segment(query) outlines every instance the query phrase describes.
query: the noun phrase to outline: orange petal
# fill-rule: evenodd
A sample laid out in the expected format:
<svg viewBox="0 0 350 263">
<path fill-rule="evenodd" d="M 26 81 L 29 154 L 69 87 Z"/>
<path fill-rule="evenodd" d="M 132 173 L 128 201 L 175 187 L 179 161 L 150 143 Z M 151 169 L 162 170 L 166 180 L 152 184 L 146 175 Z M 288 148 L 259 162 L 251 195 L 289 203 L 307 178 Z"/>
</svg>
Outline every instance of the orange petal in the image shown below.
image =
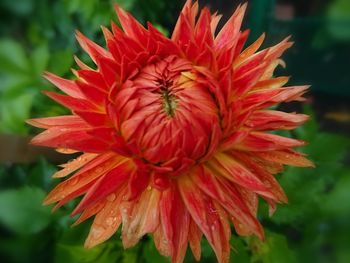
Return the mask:
<svg viewBox="0 0 350 263">
<path fill-rule="evenodd" d="M 122 209 L 123 228 L 122 233 L 122 240 L 124 248 L 127 248 L 133 246 L 138 242 L 141 237 L 147 233 L 153 233 L 157 228 L 159 224 L 159 201 L 161 196 L 160 191 L 154 188 L 146 189 L 138 199 L 130 202 L 132 204 L 123 204 Z"/>
<path fill-rule="evenodd" d="M 99 211 L 95 217 L 88 236 L 86 240 L 84 245 L 87 249 L 95 246 L 103 242 L 111 237 L 118 229 L 121 223 L 121 216 L 119 208 L 123 196 L 123 192 L 118 192 L 114 193 L 111 193 L 106 199 L 103 209 Z"/>
<path fill-rule="evenodd" d="M 84 99 L 85 97 L 73 80 L 68 80 L 60 77 L 54 74 L 47 72 L 45 72 L 44 75 L 45 78 L 57 87 L 62 91 L 68 95 L 75 98 L 79 98 Z"/>
<path fill-rule="evenodd" d="M 59 178 L 64 177 L 80 168 L 92 160 L 98 155 L 96 154 L 88 153 L 84 153 L 77 158 L 65 164 L 59 165 L 64 168 L 53 175 L 54 178 Z"/>
</svg>

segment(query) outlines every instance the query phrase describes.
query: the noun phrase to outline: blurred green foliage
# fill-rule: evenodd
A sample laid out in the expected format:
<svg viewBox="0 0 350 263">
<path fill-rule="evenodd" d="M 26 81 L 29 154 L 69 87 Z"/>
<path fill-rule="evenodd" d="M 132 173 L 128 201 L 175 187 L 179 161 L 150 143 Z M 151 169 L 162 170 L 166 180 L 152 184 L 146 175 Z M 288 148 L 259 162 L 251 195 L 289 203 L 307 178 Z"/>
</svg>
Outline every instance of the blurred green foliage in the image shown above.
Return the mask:
<svg viewBox="0 0 350 263">
<path fill-rule="evenodd" d="M 24 125 L 24 120 L 29 118 L 64 114 L 67 111 L 40 94 L 41 90 L 54 89 L 42 79 L 43 70 L 47 70 L 67 77 L 71 76 L 70 69 L 73 65 L 73 53 L 86 60 L 86 56 L 77 47 L 74 37 L 74 30 L 78 29 L 99 43 L 104 44 L 99 25 L 108 25 L 111 19 L 117 21 L 113 9 L 113 3 L 117 2 L 123 7 L 132 11 L 141 22 L 149 20 L 155 23 L 166 34 L 173 24 L 181 6 L 181 1 L 141 0 L 100 1 L 94 0 L 64 0 L 60 1 L 30 0 L 1 0 L 0 8 L 0 133 L 28 135 L 32 132 L 28 126 Z M 304 110 L 313 116 L 311 121 L 291 134 L 311 143 L 302 149 L 317 164 L 315 169 L 289 168 L 279 179 L 289 198 L 290 204 L 278 207 L 276 214 L 269 218 L 266 204 L 262 203 L 259 216 L 266 229 L 266 241 L 262 242 L 255 238 L 244 238 L 233 236 L 232 243 L 231 262 L 239 263 L 250 262 L 256 263 L 333 262 L 350 263 L 350 251 L 348 247 L 350 243 L 350 168 L 344 164 L 350 144 L 350 138 L 321 131 L 310 108 Z M 124 251 L 119 238 L 119 232 L 109 241 L 90 250 L 84 249 L 82 245 L 89 229 L 89 222 L 73 228 L 69 227 L 75 219 L 68 216 L 74 204 L 70 203 L 52 214 L 49 207 L 40 206 L 45 194 L 56 182 L 49 177 L 57 168 L 42 157 L 37 163 L 27 164 L 0 164 L 0 258 L 3 263 L 49 262 L 62 263 L 105 263 L 109 262 L 128 263 L 155 263 L 170 262 L 156 251 L 151 237 L 146 237 L 134 248 Z M 208 263 L 215 262 L 215 257 L 207 242 L 203 240 L 201 262 Z M 185 262 L 194 262 L 193 256 L 188 251 Z M 330 15 L 337 11 L 336 7 L 331 7 Z"/>
</svg>

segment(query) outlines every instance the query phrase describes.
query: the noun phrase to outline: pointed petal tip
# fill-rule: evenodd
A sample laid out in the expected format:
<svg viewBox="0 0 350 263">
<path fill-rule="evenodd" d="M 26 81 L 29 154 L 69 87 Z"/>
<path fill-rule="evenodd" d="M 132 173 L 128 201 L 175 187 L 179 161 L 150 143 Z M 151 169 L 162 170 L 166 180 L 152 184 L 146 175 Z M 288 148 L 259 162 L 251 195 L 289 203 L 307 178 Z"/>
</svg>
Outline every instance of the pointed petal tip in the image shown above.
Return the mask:
<svg viewBox="0 0 350 263">
<path fill-rule="evenodd" d="M 91 249 L 98 244 L 93 244 L 93 242 L 92 242 L 88 239 L 87 238 L 84 244 L 84 248 L 87 249 Z"/>
<path fill-rule="evenodd" d="M 245 12 L 248 6 L 248 1 L 244 2 L 240 7 L 240 9 L 244 12 Z"/>
<path fill-rule="evenodd" d="M 53 74 L 52 73 L 47 71 L 44 71 L 42 74 L 43 78 L 47 79 L 48 81 L 49 76 Z"/>
<path fill-rule="evenodd" d="M 28 119 L 24 121 L 26 122 L 25 123 L 32 126 L 37 127 L 41 128 L 37 125 L 39 125 L 36 121 L 36 119 Z"/>
<path fill-rule="evenodd" d="M 42 205 L 45 206 L 52 205 L 54 203 L 50 197 L 49 198 L 49 194 L 42 202 Z M 55 210 L 53 206 L 52 212 L 56 211 Z"/>
<path fill-rule="evenodd" d="M 117 15 L 119 20 L 120 20 L 121 15 L 122 16 L 125 16 L 127 13 L 119 4 L 115 3 L 114 6 L 113 5 L 115 11 Z"/>
</svg>

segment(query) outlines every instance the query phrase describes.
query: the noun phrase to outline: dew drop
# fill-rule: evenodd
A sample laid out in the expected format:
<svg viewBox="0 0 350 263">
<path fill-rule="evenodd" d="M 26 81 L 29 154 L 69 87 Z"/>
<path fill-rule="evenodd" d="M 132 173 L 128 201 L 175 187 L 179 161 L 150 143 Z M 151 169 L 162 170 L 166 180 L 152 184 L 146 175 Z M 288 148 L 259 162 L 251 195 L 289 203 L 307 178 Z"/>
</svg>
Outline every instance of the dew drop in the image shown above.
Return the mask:
<svg viewBox="0 0 350 263">
<path fill-rule="evenodd" d="M 117 218 L 115 217 L 108 217 L 105 222 L 107 222 L 105 223 L 109 226 L 111 226 L 116 222 Z"/>
<path fill-rule="evenodd" d="M 149 191 L 153 188 L 150 186 L 148 186 L 147 189 Z"/>
<path fill-rule="evenodd" d="M 97 169 L 96 167 L 96 173 L 100 173 L 104 170 L 103 169 L 102 167 L 98 167 Z"/>
<path fill-rule="evenodd" d="M 104 232 L 104 228 L 99 226 L 96 226 L 92 228 L 91 231 L 91 235 L 94 239 L 98 239 L 103 233 Z"/>
<path fill-rule="evenodd" d="M 108 197 L 107 195 L 107 200 L 111 202 L 115 200 L 116 199 L 116 195 L 114 193 L 110 194 Z"/>
<path fill-rule="evenodd" d="M 79 181 L 78 177 L 73 177 L 69 180 L 69 184 L 72 185 L 76 185 Z"/>
</svg>

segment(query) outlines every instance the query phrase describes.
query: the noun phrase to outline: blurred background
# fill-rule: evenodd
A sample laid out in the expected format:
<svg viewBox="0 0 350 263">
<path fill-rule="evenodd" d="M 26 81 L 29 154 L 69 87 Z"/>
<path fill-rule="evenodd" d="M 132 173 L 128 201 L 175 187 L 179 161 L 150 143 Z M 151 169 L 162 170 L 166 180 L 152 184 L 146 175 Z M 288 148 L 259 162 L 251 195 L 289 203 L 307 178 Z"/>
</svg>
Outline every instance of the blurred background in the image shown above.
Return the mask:
<svg viewBox="0 0 350 263">
<path fill-rule="evenodd" d="M 61 115 L 68 111 L 41 94 L 41 90 L 55 90 L 52 86 L 42 78 L 43 71 L 47 70 L 68 78 L 72 76 L 70 69 L 73 65 L 73 53 L 87 61 L 87 57 L 78 46 L 74 37 L 74 30 L 78 29 L 98 43 L 104 45 L 100 25 L 108 26 L 111 20 L 118 21 L 112 8 L 115 2 L 130 11 L 142 22 L 151 21 L 165 34 L 171 32 L 184 1 L 139 0 L 0 0 L 0 263 L 50 262 L 99 263 L 148 263 L 169 262 L 169 260 L 159 256 L 150 237 L 146 237 L 134 248 L 123 251 L 118 233 L 109 241 L 91 250 L 85 250 L 82 246 L 89 227 L 89 222 L 72 228 L 73 219 L 68 216 L 74 204 L 70 203 L 52 214 L 50 207 L 41 206 L 44 195 L 59 182 L 51 179 L 52 173 L 57 170 L 57 165 L 73 157 L 66 155 L 61 155 L 52 150 L 28 146 L 28 139 L 39 131 L 23 123 L 27 118 Z M 280 68 L 278 72 L 292 76 L 290 84 L 312 84 L 305 103 L 295 103 L 279 106 L 288 111 L 301 111 L 313 116 L 310 122 L 287 135 L 309 141 L 309 145 L 302 149 L 317 164 L 315 169 L 287 168 L 286 172 L 278 177 L 290 200 L 288 205 L 279 206 L 275 215 L 269 219 L 265 203 L 260 206 L 259 217 L 266 229 L 267 238 L 265 243 L 253 238 L 232 238 L 231 262 L 287 263 L 292 262 L 335 262 L 346 263 L 350 262 L 350 98 L 350 0 L 248 0 L 249 8 L 244 27 L 251 29 L 249 44 L 263 32 L 267 33 L 266 46 L 278 42 L 290 34 L 296 45 L 283 56 L 287 63 L 287 69 Z M 225 21 L 240 1 L 234 0 L 200 0 L 200 5 L 207 5 L 223 14 Z M 202 262 L 216 262 L 214 255 L 208 244 L 203 240 Z M 185 262 L 195 262 L 189 252 Z"/>
</svg>

